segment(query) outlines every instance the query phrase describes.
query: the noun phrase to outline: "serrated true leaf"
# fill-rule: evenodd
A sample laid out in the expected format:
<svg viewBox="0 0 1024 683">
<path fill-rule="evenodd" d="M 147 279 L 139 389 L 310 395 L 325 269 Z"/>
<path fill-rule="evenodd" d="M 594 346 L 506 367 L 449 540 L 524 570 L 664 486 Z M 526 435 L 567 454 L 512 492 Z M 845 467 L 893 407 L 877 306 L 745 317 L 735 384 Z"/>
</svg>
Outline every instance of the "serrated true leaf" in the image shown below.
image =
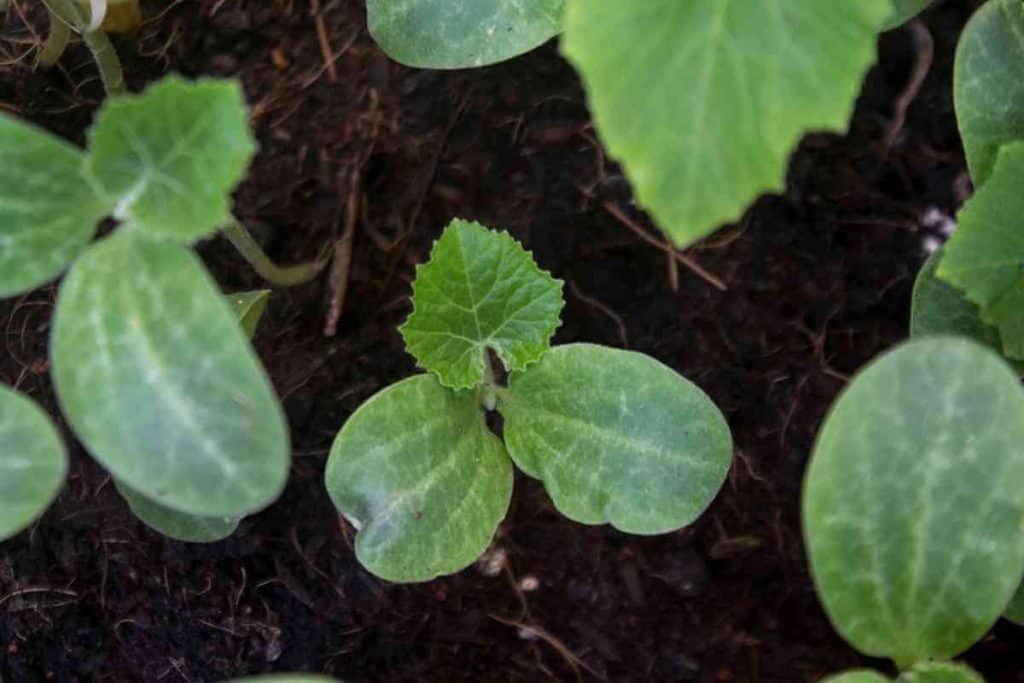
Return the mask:
<svg viewBox="0 0 1024 683">
<path fill-rule="evenodd" d="M 610 523 L 620 530 L 640 534 L 664 533 L 689 524 L 709 505 L 726 477 L 732 454 L 731 436 L 723 415 L 700 389 L 664 365 L 642 354 L 587 344 L 557 346 L 526 371 L 512 374 L 508 390 L 501 393 L 498 407 L 504 418 L 504 436 L 510 456 L 524 472 L 543 481 L 557 508 L 570 519 L 589 524 Z"/>
<path fill-rule="evenodd" d="M 326 470 L 326 487 L 336 507 L 359 528 L 355 550 L 362 565 L 381 578 L 398 582 L 418 582 L 458 571 L 473 562 L 487 547 L 508 507 L 513 483 L 511 463 L 500 440 L 490 432 L 472 392 L 452 392 L 430 375 L 418 375 L 390 386 L 369 399 L 348 419 L 332 446 Z"/>
<path fill-rule="evenodd" d="M 936 273 L 944 251 L 940 250 L 930 256 L 920 270 L 914 285 L 911 308 L 910 333 L 912 337 L 947 335 L 968 337 L 1002 354 L 1002 344 L 998 329 L 983 322 L 979 308 L 965 297 L 962 291 L 937 277 Z"/>
<path fill-rule="evenodd" d="M 254 291 L 241 292 L 225 295 L 243 330 L 250 339 L 254 336 L 257 327 L 268 305 L 270 290 L 252 290 Z"/>
<path fill-rule="evenodd" d="M 908 343 L 882 357 L 857 376 L 835 404 L 818 437 L 804 486 L 803 523 L 812 571 L 821 599 L 835 627 L 854 647 L 871 656 L 891 657 L 902 667 L 931 658 L 950 658 L 970 646 L 992 625 L 1010 599 L 1024 571 L 1024 450 L 1024 393 L 1014 372 L 992 351 L 964 338 L 928 337 Z"/>
<path fill-rule="evenodd" d="M 920 13 L 930 4 L 932 0 L 893 0 L 894 4 L 894 8 L 892 13 L 886 23 L 885 28 L 892 29 L 905 23 Z"/>
<path fill-rule="evenodd" d="M 807 131 L 846 130 L 863 76 L 876 59 L 876 37 L 893 8 L 889 0 L 769 0 L 754 2 L 727 0 L 568 0 L 565 8 L 563 50 L 583 76 L 596 126 L 611 155 L 622 162 L 639 201 L 678 246 L 685 246 L 738 217 L 759 194 L 782 189 L 789 155 Z"/>
<path fill-rule="evenodd" d="M 967 666 L 953 662 L 937 662 L 920 663 L 901 675 L 898 680 L 901 683 L 985 683 L 984 679 L 978 674 Z"/>
<path fill-rule="evenodd" d="M 63 441 L 49 417 L 31 399 L 0 385 L 0 541 L 7 539 L 25 528 L 44 512 L 56 496 L 64 480 L 67 469 L 67 456 Z"/>
<path fill-rule="evenodd" d="M 1024 139 L 1024 40 L 1024 4 L 1017 0 L 991 0 L 982 5 L 964 29 L 957 47 L 954 77 L 954 89 L 957 118 L 971 175 L 976 188 L 986 183 L 993 170 L 1000 147 L 1005 143 Z"/>
<path fill-rule="evenodd" d="M 454 220 L 434 246 L 429 263 L 419 266 L 413 288 L 413 312 L 400 330 L 408 350 L 423 368 L 437 375 L 444 386 L 457 389 L 473 387 L 484 380 L 488 348 L 495 352 L 508 370 L 520 370 L 538 359 L 549 347 L 551 337 L 560 322 L 559 315 L 563 305 L 561 282 L 538 268 L 531 256 L 509 234 L 490 230 L 476 223 Z"/>
<path fill-rule="evenodd" d="M 62 284 L 55 314 L 51 353 L 55 386 L 66 417 L 85 446 L 118 479 L 156 503 L 199 516 L 241 516 L 267 506 L 282 490 L 289 466 L 289 444 L 282 412 L 269 382 L 231 310 L 200 262 L 188 249 L 135 232 L 118 232 L 90 248 L 76 263 Z"/>
<path fill-rule="evenodd" d="M 451 69 L 483 66 L 509 59 L 537 47 L 559 32 L 563 0 L 409 0 L 367 0 L 368 29 L 382 49 L 396 61 L 419 68 Z"/>
<path fill-rule="evenodd" d="M 177 511 L 155 502 L 115 479 L 115 486 L 128 505 L 134 515 L 146 525 L 163 535 L 176 540 L 195 543 L 211 543 L 228 537 L 237 529 L 239 522 L 238 517 L 202 517 Z"/>
<path fill-rule="evenodd" d="M 57 276 L 91 239 L 99 221 L 105 214 L 104 207 L 82 172 L 83 156 L 81 151 L 46 132 L 0 113 L 0 297 L 13 295 L 36 287 Z"/>
<path fill-rule="evenodd" d="M 944 254 L 937 271 L 939 277 L 962 290 L 968 299 L 980 307 L 982 320 L 999 328 L 1004 355 L 1016 359 L 1024 359 L 1024 232 L 1020 218 L 1024 215 L 1024 193 L 1020 193 L 1020 184 L 1024 174 L 1024 142 L 1015 142 L 1006 145 L 1001 149 L 993 172 L 989 179 L 964 206 L 959 215 L 959 227 L 945 247 Z"/>
<path fill-rule="evenodd" d="M 207 79 L 190 82 L 172 75 L 149 87 L 143 94 L 111 98 L 106 102 L 89 134 L 90 150 L 86 167 L 108 200 L 115 217 L 142 232 L 187 244 L 210 234 L 231 219 L 230 194 L 243 177 L 256 148 L 248 124 L 248 114 L 240 84 L 234 81 Z"/>
</svg>

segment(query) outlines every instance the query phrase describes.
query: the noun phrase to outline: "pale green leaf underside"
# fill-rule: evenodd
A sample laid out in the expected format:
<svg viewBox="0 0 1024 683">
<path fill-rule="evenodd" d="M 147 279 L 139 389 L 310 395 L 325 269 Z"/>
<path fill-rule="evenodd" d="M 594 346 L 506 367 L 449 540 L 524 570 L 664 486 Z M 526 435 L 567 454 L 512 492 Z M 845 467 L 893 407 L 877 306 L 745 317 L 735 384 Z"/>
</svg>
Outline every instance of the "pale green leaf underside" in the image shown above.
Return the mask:
<svg viewBox="0 0 1024 683">
<path fill-rule="evenodd" d="M 269 302 L 270 290 L 255 290 L 251 291 L 228 294 L 226 298 L 247 337 L 252 338 L 265 311 Z"/>
<path fill-rule="evenodd" d="M 356 553 L 363 566 L 383 579 L 399 582 L 416 582 L 459 571 L 474 561 L 486 549 L 508 508 L 513 482 L 511 464 L 499 439 L 488 430 L 483 415 L 471 392 L 453 392 L 440 385 L 432 375 L 418 375 L 390 386 L 369 399 L 349 418 L 332 446 L 326 470 L 326 487 L 336 507 L 360 529 L 356 538 Z"/>
<path fill-rule="evenodd" d="M 931 0 L 893 0 L 894 4 L 894 9 L 886 23 L 885 29 L 891 29 L 901 25 L 922 12 L 931 2 Z"/>
<path fill-rule="evenodd" d="M 90 149 L 86 166 L 105 196 L 116 218 L 143 232 L 188 244 L 209 234 L 230 220 L 230 194 L 243 177 L 256 148 L 248 126 L 248 114 L 240 84 L 234 81 L 206 79 L 191 82 L 172 75 L 149 87 L 143 94 L 108 99 L 89 133 Z"/>
<path fill-rule="evenodd" d="M 128 505 L 134 515 L 146 525 L 163 535 L 176 540 L 197 543 L 209 543 L 224 539 L 231 535 L 238 526 L 239 517 L 201 517 L 173 510 L 153 501 L 115 479 L 115 486 Z"/>
<path fill-rule="evenodd" d="M 889 657 L 901 663 L 952 657 L 974 643 L 992 624 L 1009 601 L 1024 571 L 1024 451 L 1024 393 L 1015 374 L 997 355 L 970 340 L 950 337 L 927 337 L 907 343 L 876 361 L 856 377 L 834 406 L 819 435 L 804 484 L 803 521 L 812 572 L 825 608 L 837 630 L 855 647 L 868 655 Z"/>
<path fill-rule="evenodd" d="M 435 243 L 429 263 L 419 266 L 413 288 L 413 312 L 400 330 L 408 350 L 423 368 L 436 374 L 443 385 L 456 389 L 473 387 L 484 380 L 487 349 L 493 349 L 508 370 L 520 370 L 538 359 L 549 347 L 550 339 L 559 323 L 559 315 L 563 305 L 561 282 L 538 268 L 531 256 L 508 233 L 492 231 L 476 223 L 456 219 Z"/>
<path fill-rule="evenodd" d="M 563 0 L 367 0 L 368 29 L 382 49 L 392 58 L 407 65 L 422 68 L 449 69 L 477 67 L 506 60 L 537 47 L 559 32 Z"/>
<path fill-rule="evenodd" d="M 1003 617 L 1019 625 L 1024 625 L 1024 583 L 1017 590 L 1003 613 Z"/>
<path fill-rule="evenodd" d="M 965 297 L 962 291 L 938 278 L 936 273 L 944 251 L 940 250 L 930 256 L 923 266 L 916 279 L 912 297 L 910 325 L 910 335 L 914 337 L 943 335 L 966 336 L 1002 354 L 1002 345 L 998 329 L 987 324 L 981 320 L 979 308 Z"/>
<path fill-rule="evenodd" d="M 897 680 L 901 683 L 985 683 L 984 679 L 978 674 L 967 666 L 953 662 L 925 662 L 915 666 L 912 670 L 903 673 Z"/>
<path fill-rule="evenodd" d="M 31 399 L 0 385 L 0 541 L 7 539 L 25 528 L 44 512 L 56 496 L 64 480 L 67 469 L 67 456 L 63 442 L 49 417 Z"/>
<path fill-rule="evenodd" d="M 967 298 L 980 307 L 982 321 L 999 327 L 1004 354 L 1014 359 L 1024 359 L 1024 232 L 1021 228 L 1024 214 L 1024 193 L 1020 192 L 1021 180 L 1024 175 L 1024 142 L 1015 142 L 1006 145 L 1001 149 L 993 172 L 989 179 L 964 206 L 959 215 L 959 228 L 946 245 L 937 273 L 940 278 L 963 290 Z"/>
<path fill-rule="evenodd" d="M 282 412 L 268 380 L 230 308 L 194 254 L 175 244 L 154 240 L 136 232 L 118 232 L 90 248 L 74 265 L 60 288 L 51 347 L 54 382 L 66 417 L 85 446 L 114 476 L 153 501 L 176 510 L 202 516 L 240 516 L 261 509 L 275 499 L 283 487 L 289 465 L 289 444 Z"/>
<path fill-rule="evenodd" d="M 500 395 L 499 409 L 504 417 L 504 434 L 509 454 L 524 472 L 543 481 L 557 508 L 571 519 L 588 524 L 610 523 L 622 531 L 640 534 L 661 534 L 692 523 L 714 498 L 727 474 L 732 454 L 731 434 L 721 412 L 700 389 L 659 362 L 641 354 L 588 344 L 557 346 L 524 372 L 512 374 L 509 389 Z"/>
<path fill-rule="evenodd" d="M 890 0 L 770 0 L 756 2 L 732 0 L 567 0 L 562 49 L 583 76 L 597 129 L 612 156 L 622 162 L 640 202 L 678 246 L 685 246 L 740 216 L 745 207 L 762 193 L 782 189 L 789 155 L 806 131 L 846 130 L 863 76 L 876 59 L 876 36 L 893 9 Z"/>
<path fill-rule="evenodd" d="M 91 239 L 105 211 L 82 172 L 83 152 L 46 132 L 0 113 L 0 298 L 38 287 L 58 275 Z"/>
<path fill-rule="evenodd" d="M 957 50 L 954 78 L 954 89 L 957 117 L 971 175 L 976 188 L 986 183 L 994 167 L 999 149 L 1004 143 L 1024 139 L 1024 39 L 1024 5 L 1018 0 L 990 0 L 979 9 L 964 29 Z"/>
</svg>

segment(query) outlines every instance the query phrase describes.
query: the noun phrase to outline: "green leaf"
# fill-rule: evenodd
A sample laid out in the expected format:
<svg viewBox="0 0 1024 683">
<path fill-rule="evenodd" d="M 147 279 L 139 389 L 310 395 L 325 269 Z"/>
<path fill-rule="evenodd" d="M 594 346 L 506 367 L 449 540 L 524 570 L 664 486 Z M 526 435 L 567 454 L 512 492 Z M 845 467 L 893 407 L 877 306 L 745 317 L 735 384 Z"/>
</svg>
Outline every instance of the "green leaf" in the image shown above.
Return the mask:
<svg viewBox="0 0 1024 683">
<path fill-rule="evenodd" d="M 917 276 L 912 297 L 910 327 L 911 337 L 947 335 L 968 337 L 1002 354 L 1002 344 L 998 330 L 982 321 L 979 308 L 967 299 L 960 290 L 939 279 L 936 273 L 944 251 L 940 250 L 930 256 Z"/>
<path fill-rule="evenodd" d="M 678 247 L 686 246 L 740 216 L 745 207 L 761 194 L 782 189 L 789 155 L 806 131 L 846 130 L 863 76 L 876 59 L 876 38 L 892 8 L 890 0 L 777 0 L 749 2 L 730 0 L 567 0 L 564 21 L 563 50 L 583 76 L 597 128 L 610 153 L 623 164 L 639 200 Z"/>
<path fill-rule="evenodd" d="M 442 387 L 432 375 L 418 375 L 390 386 L 369 399 L 347 421 L 332 446 L 326 470 L 326 487 L 336 507 L 357 527 L 356 552 L 361 564 L 379 577 L 396 582 L 416 582 L 459 571 L 474 561 L 488 546 L 509 505 L 513 482 L 511 464 L 499 439 L 490 432 L 472 392 L 454 392 Z"/>
<path fill-rule="evenodd" d="M 139 232 L 118 232 L 95 245 L 77 261 L 62 285 L 58 300 L 51 347 L 54 381 L 65 414 L 80 440 L 116 478 L 153 501 L 179 511 L 202 516 L 240 516 L 261 509 L 275 499 L 283 487 L 289 466 L 289 445 L 283 414 L 268 380 L 229 307 L 194 254 L 173 243 L 154 240 Z"/>
<path fill-rule="evenodd" d="M 235 81 L 204 79 L 193 82 L 172 75 L 151 86 L 143 94 L 111 98 L 106 102 L 89 134 L 90 154 L 85 165 L 106 196 L 116 218 L 141 231 L 187 244 L 209 235 L 231 219 L 229 195 L 244 176 L 256 148 L 248 124 L 248 113 L 240 84 Z"/>
<path fill-rule="evenodd" d="M 255 290 L 230 294 L 226 297 L 241 326 L 247 337 L 251 339 L 255 334 L 256 329 L 267 307 L 269 300 L 270 290 Z"/>
<path fill-rule="evenodd" d="M 560 28 L 563 0 L 403 0 L 366 0 L 369 29 L 375 40 L 387 54 L 398 62 L 419 68 L 452 69 L 483 66 L 506 60 L 533 49 L 556 35 Z"/>
<path fill-rule="evenodd" d="M 38 287 L 59 274 L 90 240 L 105 212 L 93 189 L 82 174 L 82 151 L 43 131 L 0 113 L 0 297 L 9 296 Z"/>
<path fill-rule="evenodd" d="M 1024 5 L 1018 0 L 990 0 L 979 9 L 964 29 L 957 48 L 954 77 L 954 89 L 957 117 L 971 175 L 976 188 L 985 184 L 993 170 L 1000 146 L 1008 142 L 1024 139 L 1024 44 L 1020 37 L 1024 32 Z"/>
<path fill-rule="evenodd" d="M 1024 574 L 1024 451 L 1024 394 L 1013 371 L 990 350 L 963 338 L 926 337 L 906 344 L 880 358 L 857 376 L 835 404 L 818 437 L 804 486 L 803 520 L 812 573 L 827 612 L 837 630 L 856 648 L 871 656 L 887 656 L 904 666 L 930 658 L 950 658 L 970 646 L 995 622 Z"/>
<path fill-rule="evenodd" d="M 891 683 L 892 679 L 871 670 L 863 669 L 865 670 L 855 670 L 841 673 L 827 678 L 821 683 Z"/>
<path fill-rule="evenodd" d="M 203 517 L 192 515 L 174 510 L 153 501 L 119 481 L 115 480 L 115 486 L 135 516 L 148 526 L 165 536 L 181 541 L 197 543 L 210 543 L 229 537 L 238 527 L 239 517 Z"/>
<path fill-rule="evenodd" d="M 337 683 L 336 679 L 328 677 L 315 675 L 295 674 L 269 674 L 233 679 L 226 683 Z"/>
<path fill-rule="evenodd" d="M 1010 602 L 1004 611 L 1002 616 L 1016 624 L 1020 625 L 1024 625 L 1024 584 L 1021 584 L 1017 589 Z"/>
<path fill-rule="evenodd" d="M 894 9 L 886 23 L 885 28 L 887 30 L 895 28 L 905 23 L 919 14 L 931 3 L 931 0 L 893 0 L 894 4 Z"/>
<path fill-rule="evenodd" d="M 900 683 L 985 683 L 984 679 L 969 667 L 953 662 L 924 662 L 917 665 L 911 670 L 901 675 L 899 679 Z"/>
<path fill-rule="evenodd" d="M 64 445 L 50 418 L 31 399 L 0 385 L 0 542 L 11 537 L 24 529 L 40 516 L 55 498 L 64 480 L 67 469 L 67 457 Z"/>
<path fill-rule="evenodd" d="M 571 519 L 588 524 L 610 523 L 622 531 L 639 534 L 657 534 L 677 529 L 694 521 L 713 499 L 727 475 L 732 453 L 731 435 L 721 412 L 700 389 L 664 365 L 642 354 L 587 344 L 557 346 L 526 371 L 512 375 L 509 388 L 499 395 L 507 448 L 514 461 L 526 473 L 543 481 L 557 508 Z"/>
<path fill-rule="evenodd" d="M 443 385 L 455 389 L 470 388 L 484 381 L 488 349 L 493 349 L 509 371 L 521 370 L 539 358 L 549 347 L 550 339 L 560 322 L 559 315 L 563 305 L 561 282 L 538 268 L 531 256 L 508 233 L 492 231 L 476 223 L 454 220 L 434 246 L 429 263 L 419 266 L 413 288 L 414 311 L 400 330 L 409 352 L 417 359 L 419 366 L 437 375 Z"/>
<path fill-rule="evenodd" d="M 1001 150 L 992 176 L 964 206 L 959 215 L 959 227 L 945 247 L 945 253 L 936 271 L 939 277 L 964 291 L 966 297 L 980 307 L 982 320 L 999 328 L 1005 355 L 1017 359 L 1024 359 L 1024 232 L 1021 228 L 1021 217 L 1024 213 L 1024 195 L 1020 191 L 1020 182 L 1024 174 L 1024 142 L 1016 142 L 1004 146 Z"/>
</svg>

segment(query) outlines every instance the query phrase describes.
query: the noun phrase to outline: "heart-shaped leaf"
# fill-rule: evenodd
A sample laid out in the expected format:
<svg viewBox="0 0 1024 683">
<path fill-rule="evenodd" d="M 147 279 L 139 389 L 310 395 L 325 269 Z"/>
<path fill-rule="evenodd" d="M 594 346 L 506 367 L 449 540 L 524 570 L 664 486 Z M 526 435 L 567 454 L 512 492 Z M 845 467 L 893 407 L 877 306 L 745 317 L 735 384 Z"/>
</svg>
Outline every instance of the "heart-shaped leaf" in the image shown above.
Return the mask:
<svg viewBox="0 0 1024 683">
<path fill-rule="evenodd" d="M 92 238 L 98 222 L 107 212 L 82 172 L 83 156 L 81 151 L 48 133 L 0 113 L 0 298 L 38 287 L 58 275 Z"/>
<path fill-rule="evenodd" d="M 7 539 L 25 528 L 41 515 L 54 499 L 63 483 L 67 469 L 67 457 L 64 445 L 50 418 L 31 399 L 0 385 L 0 541 Z"/>
<path fill-rule="evenodd" d="M 543 481 L 557 508 L 570 519 L 589 524 L 610 523 L 620 530 L 640 534 L 658 534 L 690 524 L 711 502 L 727 475 L 732 453 L 731 435 L 721 412 L 700 389 L 654 359 L 641 354 L 586 344 L 557 346 L 526 371 L 512 374 L 508 389 L 499 394 L 499 409 L 505 419 L 504 432 L 509 455 L 524 472 Z"/>
<path fill-rule="evenodd" d="M 993 170 L 999 149 L 1004 143 L 1024 139 L 1024 118 L 1020 114 L 1024 109 L 1024 44 L 1019 37 L 1024 34 L 1024 5 L 1018 0 L 991 0 L 981 6 L 964 29 L 957 48 L 954 78 L 955 103 L 958 122 L 972 178 L 977 188 L 986 183 Z"/>
<path fill-rule="evenodd" d="M 264 507 L 279 495 L 288 472 L 289 446 L 283 415 L 269 382 L 231 310 L 196 257 L 186 248 L 135 232 L 120 231 L 93 246 L 76 263 L 63 283 L 58 300 L 51 347 L 55 386 L 66 416 L 81 441 L 115 478 L 160 505 L 195 515 L 240 517 Z"/>
<path fill-rule="evenodd" d="M 229 537 L 239 525 L 239 517 L 202 517 L 177 511 L 155 502 L 130 488 L 122 482 L 115 480 L 117 490 L 127 503 L 133 514 L 148 526 L 163 535 L 176 540 L 195 543 L 211 543 Z"/>
<path fill-rule="evenodd" d="M 495 351 L 508 370 L 520 370 L 538 359 L 549 347 L 550 339 L 558 325 L 562 305 L 562 283 L 540 269 L 529 254 L 508 233 L 492 231 L 476 223 L 456 219 L 444 232 L 434 246 L 429 263 L 418 267 L 413 289 L 414 311 L 400 330 L 408 350 L 423 368 L 436 374 L 443 385 L 455 389 L 470 388 L 484 381 L 488 349 Z"/>
<path fill-rule="evenodd" d="M 1024 213 L 1024 196 L 1020 191 L 1020 180 L 1024 175 L 1024 142 L 1013 142 L 1001 148 L 993 173 L 987 181 L 965 205 L 959 215 L 959 227 L 945 247 L 944 254 L 937 271 L 939 277 L 964 291 L 967 298 L 980 307 L 982 321 L 999 327 L 1004 354 L 1015 359 L 1024 359 L 1024 232 L 1021 228 L 1021 217 Z"/>
<path fill-rule="evenodd" d="M 369 29 L 375 40 L 388 55 L 401 63 L 420 68 L 451 69 L 477 67 L 506 60 L 537 47 L 559 32 L 563 0 L 400 0 L 366 0 Z"/>
<path fill-rule="evenodd" d="M 596 126 L 611 155 L 622 162 L 639 201 L 678 246 L 686 246 L 723 224 L 737 219 L 746 206 L 763 193 L 782 189 L 789 155 L 807 131 L 846 130 L 863 76 L 876 59 L 876 38 L 893 9 L 890 0 L 800 0 L 741 2 L 730 0 L 566 0 L 563 50 L 583 76 Z"/>
<path fill-rule="evenodd" d="M 910 342 L 880 358 L 857 376 L 835 404 L 818 437 L 804 486 L 803 519 L 812 572 L 825 608 L 837 630 L 854 646 L 868 655 L 891 657 L 902 667 L 931 658 L 950 658 L 970 646 L 993 624 L 1010 599 L 1024 571 L 1024 449 L 1024 393 L 1013 370 L 990 350 L 963 338 L 928 337 Z"/>
<path fill-rule="evenodd" d="M 326 470 L 326 487 L 336 507 L 357 527 L 356 554 L 363 566 L 381 578 L 398 582 L 416 582 L 459 571 L 474 561 L 486 549 L 508 508 L 513 482 L 511 464 L 499 439 L 490 432 L 472 392 L 453 392 L 440 385 L 432 375 L 418 375 L 390 386 L 369 399 L 349 418 L 332 446 Z"/>
<path fill-rule="evenodd" d="M 242 179 L 256 148 L 248 126 L 248 112 L 240 85 L 237 81 L 206 79 L 190 82 L 172 75 L 149 87 L 143 94 L 108 99 L 89 133 L 90 147 L 86 168 L 114 207 L 114 217 L 146 233 L 187 244 L 208 235 L 231 219 L 229 195 Z"/>
</svg>

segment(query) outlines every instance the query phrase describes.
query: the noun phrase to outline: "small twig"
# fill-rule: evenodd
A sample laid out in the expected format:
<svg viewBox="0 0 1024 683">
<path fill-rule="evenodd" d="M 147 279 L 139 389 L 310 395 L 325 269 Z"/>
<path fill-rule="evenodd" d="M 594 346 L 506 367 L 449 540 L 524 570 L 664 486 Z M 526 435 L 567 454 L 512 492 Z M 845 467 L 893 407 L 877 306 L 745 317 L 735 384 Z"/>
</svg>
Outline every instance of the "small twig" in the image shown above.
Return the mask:
<svg viewBox="0 0 1024 683">
<path fill-rule="evenodd" d="M 14 597 L 23 595 L 43 593 L 55 593 L 72 597 L 77 597 L 78 594 L 74 591 L 68 589 L 52 588 L 38 587 L 40 588 L 26 588 L 13 591 L 0 599 L 0 606 Z"/>
<path fill-rule="evenodd" d="M 911 75 L 906 85 L 894 103 L 893 117 L 882 140 L 883 149 L 887 151 L 892 147 L 898 135 L 905 125 L 908 111 L 911 104 L 918 95 L 931 69 L 934 59 L 934 39 L 925 25 L 919 18 L 906 25 L 912 34 L 916 52 L 916 57 Z"/>
<path fill-rule="evenodd" d="M 610 202 L 605 202 L 603 206 L 605 210 L 647 243 L 663 251 L 720 291 L 727 291 L 728 287 L 723 281 L 707 271 L 689 256 L 675 249 L 670 245 L 655 238 L 650 235 L 618 207 Z"/>
<path fill-rule="evenodd" d="M 612 320 L 617 325 L 620 340 L 623 348 L 629 348 L 629 343 L 626 325 L 621 317 L 617 313 L 604 303 L 582 292 L 573 280 L 569 280 L 568 283 L 570 290 L 574 296 L 586 304 L 598 310 Z"/>
<path fill-rule="evenodd" d="M 329 78 L 332 83 L 336 83 L 338 79 L 338 72 L 335 63 L 336 57 L 333 57 L 333 51 L 330 45 L 329 39 L 324 19 L 319 0 L 312 0 L 312 10 L 315 20 L 317 37 Z"/>
<path fill-rule="evenodd" d="M 322 270 L 324 263 L 321 259 L 303 264 L 287 267 L 277 266 L 266 254 L 245 227 L 239 221 L 235 221 L 223 227 L 221 231 L 258 275 L 275 287 L 289 287 L 305 284 L 313 280 Z"/>
<path fill-rule="evenodd" d="M 604 678 L 601 674 L 590 667 L 572 652 L 559 640 L 542 628 L 493 614 L 488 614 L 491 619 L 498 622 L 518 629 L 544 641 L 557 651 L 560 656 L 568 663 L 578 681 L 582 683 L 583 679 L 581 668 L 585 669 L 599 678 Z"/>
<path fill-rule="evenodd" d="M 348 287 L 355 229 L 358 221 L 360 189 L 358 174 L 353 174 L 351 186 L 346 205 L 346 220 L 343 235 L 335 242 L 333 260 L 328 281 L 331 298 L 324 333 L 328 337 L 335 336 L 343 310 Z"/>
</svg>

